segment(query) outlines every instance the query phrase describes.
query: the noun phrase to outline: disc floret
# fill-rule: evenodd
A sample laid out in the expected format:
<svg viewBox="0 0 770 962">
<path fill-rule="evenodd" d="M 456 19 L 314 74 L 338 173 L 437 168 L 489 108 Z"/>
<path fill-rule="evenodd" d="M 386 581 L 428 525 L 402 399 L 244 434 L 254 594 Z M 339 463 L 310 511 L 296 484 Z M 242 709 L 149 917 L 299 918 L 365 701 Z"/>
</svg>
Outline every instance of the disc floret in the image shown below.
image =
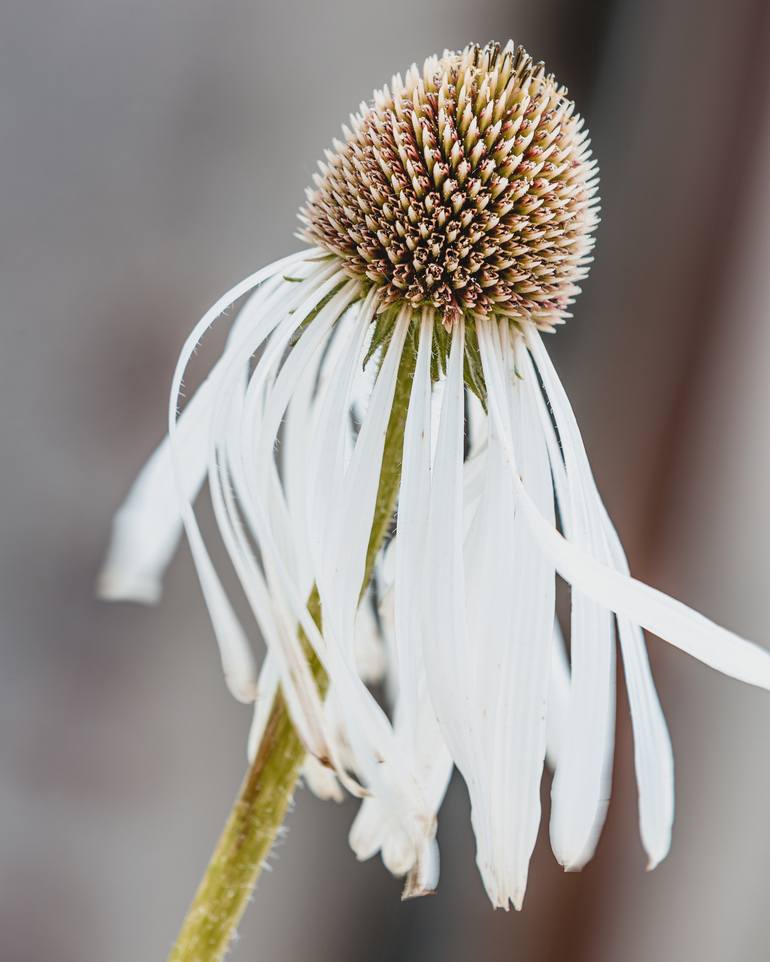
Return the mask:
<svg viewBox="0 0 770 962">
<path fill-rule="evenodd" d="M 589 264 L 597 218 L 597 172 L 584 125 L 565 89 L 521 48 L 493 44 L 428 58 L 420 71 L 414 64 L 403 79 L 398 75 L 361 108 L 326 155 L 300 214 L 303 238 L 339 256 L 347 272 L 378 288 L 380 308 L 401 302 L 438 309 L 447 325 L 461 312 L 471 317 L 504 316 L 521 323 L 529 320 L 544 331 L 563 321 Z"/>
</svg>

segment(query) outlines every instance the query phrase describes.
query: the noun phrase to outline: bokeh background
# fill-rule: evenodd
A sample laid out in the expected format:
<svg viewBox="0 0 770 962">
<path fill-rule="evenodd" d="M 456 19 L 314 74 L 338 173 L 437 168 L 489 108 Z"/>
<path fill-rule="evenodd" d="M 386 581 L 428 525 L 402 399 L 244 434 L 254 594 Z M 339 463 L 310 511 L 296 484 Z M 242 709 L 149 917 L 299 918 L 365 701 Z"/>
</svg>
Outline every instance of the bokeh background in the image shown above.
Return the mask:
<svg viewBox="0 0 770 962">
<path fill-rule="evenodd" d="M 162 433 L 168 383 L 183 336 L 216 295 L 257 266 L 295 249 L 295 212 L 320 152 L 352 108 L 394 72 L 446 46 L 513 37 L 546 61 L 568 85 L 588 119 L 603 172 L 603 211 L 595 268 L 569 326 L 552 342 L 558 365 L 576 408 L 601 488 L 624 537 L 634 571 L 744 634 L 769 644 L 770 498 L 770 4 L 765 0 L 304 0 L 164 0 L 5 0 L 0 11 L 0 566 L 0 959 L 9 962 L 164 960 L 243 772 L 249 712 L 228 698 L 187 550 L 181 549 L 159 608 L 99 604 L 92 591 L 113 514 L 136 470 Z M 302 790 L 246 919 L 234 962 L 347 962 L 650 962 L 761 962 L 770 943 L 770 695 L 724 679 L 652 638 L 651 651 L 678 761 L 678 814 L 671 856 L 653 875 L 646 874 L 636 823 L 631 741 L 624 694 L 619 696 L 619 743 L 609 820 L 595 860 L 578 876 L 560 872 L 541 832 L 523 914 L 492 913 L 475 869 L 464 786 L 454 781 L 441 819 L 442 883 L 437 897 L 401 905 L 398 885 L 377 862 L 357 865 L 345 842 L 354 806 L 319 802 Z"/>
</svg>

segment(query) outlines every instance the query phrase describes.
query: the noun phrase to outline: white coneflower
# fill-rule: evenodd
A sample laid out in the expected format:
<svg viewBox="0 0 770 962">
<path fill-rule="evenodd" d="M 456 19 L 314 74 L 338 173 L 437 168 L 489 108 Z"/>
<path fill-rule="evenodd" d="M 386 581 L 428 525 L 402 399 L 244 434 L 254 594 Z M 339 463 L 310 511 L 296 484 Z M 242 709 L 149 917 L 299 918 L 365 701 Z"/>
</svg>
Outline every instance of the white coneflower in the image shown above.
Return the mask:
<svg viewBox="0 0 770 962">
<path fill-rule="evenodd" d="M 587 134 L 564 88 L 525 52 L 508 44 L 445 52 L 374 94 L 328 153 L 301 215 L 307 249 L 253 274 L 218 301 L 192 332 L 181 354 L 172 385 L 168 435 L 120 510 L 101 588 L 107 596 L 153 600 L 183 523 L 216 633 L 227 683 L 238 699 L 257 702 L 250 751 L 259 753 L 279 686 L 293 724 L 310 757 L 304 775 L 319 794 L 339 798 L 341 783 L 364 800 L 350 837 L 359 858 L 380 852 L 389 869 L 407 878 L 410 895 L 431 890 L 437 882 L 436 817 L 454 764 L 469 788 L 479 870 L 494 906 L 521 905 L 540 818 L 540 784 L 547 749 L 554 768 L 550 838 L 557 858 L 567 869 L 579 869 L 593 854 L 608 800 L 613 751 L 617 636 L 626 675 L 635 740 L 641 834 L 651 868 L 668 852 L 674 807 L 672 749 L 650 673 L 641 627 L 649 630 L 729 676 L 770 688 L 769 654 L 630 576 L 620 542 L 600 501 L 571 407 L 541 338 L 561 323 L 587 269 L 597 218 L 597 178 Z M 201 534 L 191 502 L 206 476 L 223 539 L 268 651 L 260 674 Z M 177 405 L 188 361 L 207 330 L 226 308 L 252 290 L 219 361 L 178 418 Z M 555 615 L 556 574 L 572 585 L 569 661 Z M 384 673 L 392 700 L 387 714 L 368 686 Z"/>
</svg>

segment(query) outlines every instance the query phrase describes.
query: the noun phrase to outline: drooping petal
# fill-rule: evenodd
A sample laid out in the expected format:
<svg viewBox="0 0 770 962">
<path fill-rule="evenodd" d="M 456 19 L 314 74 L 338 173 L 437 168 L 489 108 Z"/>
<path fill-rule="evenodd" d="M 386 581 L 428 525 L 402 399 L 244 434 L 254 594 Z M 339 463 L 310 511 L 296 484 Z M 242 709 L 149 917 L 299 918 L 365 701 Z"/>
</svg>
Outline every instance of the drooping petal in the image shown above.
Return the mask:
<svg viewBox="0 0 770 962">
<path fill-rule="evenodd" d="M 404 898 L 432 891 L 438 879 L 438 862 L 432 842 L 437 814 L 453 767 L 427 694 L 422 655 L 422 580 L 426 518 L 425 509 L 430 487 L 431 408 L 430 355 L 434 324 L 428 311 L 422 312 L 419 345 L 405 429 L 397 531 L 388 553 L 395 556 L 395 565 L 382 565 L 380 621 L 389 639 L 392 658 L 389 675 L 389 692 L 394 701 L 393 726 L 399 752 L 419 785 L 426 805 L 423 850 L 417 852 L 413 841 L 377 795 L 364 800 L 350 832 L 351 846 L 361 860 L 381 851 L 385 865 L 397 875 L 410 870 Z"/>
<path fill-rule="evenodd" d="M 337 491 L 329 530 L 323 568 L 318 573 L 318 585 L 333 625 L 336 621 L 348 649 L 352 654 L 353 626 L 365 570 L 366 558 L 379 483 L 385 438 L 391 410 L 402 350 L 411 319 L 406 309 L 399 316 L 370 400 L 341 489 Z"/>
<path fill-rule="evenodd" d="M 519 787 L 509 879 L 514 904 L 520 909 L 523 898 L 529 860 L 535 843 L 540 820 L 540 803 L 539 792 L 547 741 L 547 713 L 553 657 L 555 606 L 555 570 L 548 560 L 537 555 L 535 544 L 518 510 L 515 514 L 515 539 L 518 555 L 514 554 L 513 587 L 514 605 L 524 613 L 519 615 L 518 637 L 514 637 L 516 660 L 511 670 L 513 732 L 507 736 L 516 750 L 519 761 L 512 766 L 509 777 L 515 786 L 518 777 L 527 782 Z M 520 476 L 544 516 L 554 520 L 554 504 L 547 450 L 544 440 L 537 427 L 529 397 L 514 374 L 513 350 L 508 359 L 508 395 L 514 438 L 518 445 Z M 498 329 L 504 348 L 512 346 L 515 336 L 506 321 Z M 510 488 L 507 484 L 503 489 L 510 504 Z M 498 443 L 503 471 L 504 455 Z"/>
<path fill-rule="evenodd" d="M 464 430 L 463 385 L 464 321 L 459 319 L 453 326 L 450 354 L 441 400 L 440 413 L 431 478 L 429 515 L 424 576 L 422 580 L 426 597 L 423 618 L 423 655 L 428 693 L 445 743 L 451 757 L 461 770 L 473 799 L 480 785 L 477 769 L 475 718 L 471 708 L 468 655 L 465 616 L 465 592 L 463 562 L 463 438 Z M 477 829 L 477 838 L 479 846 L 486 845 L 486 834 L 481 840 Z"/>
<path fill-rule="evenodd" d="M 320 428 L 318 421 L 318 400 L 336 370 L 340 355 L 347 342 L 345 334 L 361 310 L 368 311 L 367 307 L 355 302 L 335 324 L 314 375 L 302 378 L 289 402 L 278 452 L 286 506 L 291 520 L 301 595 L 309 595 L 313 582 L 313 567 L 310 550 L 307 512 L 309 493 L 315 489 L 317 480 L 309 476 L 308 460 L 312 442 Z M 368 383 L 369 393 L 361 386 L 359 403 L 365 404 L 372 385 Z M 371 382 L 372 365 L 367 366 L 367 382 Z"/>
<path fill-rule="evenodd" d="M 338 779 L 334 771 L 324 765 L 313 755 L 308 754 L 304 760 L 301 773 L 303 781 L 310 791 L 318 798 L 325 801 L 329 800 L 340 803 L 345 799 Z"/>
<path fill-rule="evenodd" d="M 356 323 L 353 317 L 349 322 L 349 330 L 345 327 L 338 335 L 341 348 L 326 385 L 318 400 L 316 427 L 307 456 L 308 470 L 312 471 L 313 483 L 307 487 L 307 520 L 310 554 L 314 572 L 321 570 L 326 562 L 323 556 L 328 539 L 328 531 L 345 473 L 350 429 L 349 416 L 352 390 L 367 334 L 368 324 Z M 363 311 L 368 315 L 372 308 L 371 297 Z"/>
<path fill-rule="evenodd" d="M 424 807 L 417 784 L 405 766 L 396 745 L 389 721 L 358 674 L 355 647 L 355 622 L 380 471 L 383 447 L 403 344 L 411 319 L 406 312 L 398 319 L 348 465 L 345 461 L 350 390 L 365 338 L 360 335 L 370 322 L 365 310 L 351 327 L 349 346 L 341 355 L 339 376 L 332 376 L 320 401 L 321 409 L 335 415 L 318 422 L 331 443 L 314 445 L 307 468 L 314 479 L 325 476 L 334 497 L 320 526 L 316 527 L 312 512 L 308 519 L 314 550 L 315 580 L 320 594 L 324 628 L 323 637 L 308 616 L 304 599 L 299 598 L 287 560 L 281 556 L 273 528 L 276 522 L 274 510 L 269 517 L 258 504 L 252 504 L 263 562 L 271 581 L 271 595 L 303 629 L 326 669 L 351 750 L 355 770 L 386 805 L 389 817 L 395 818 L 410 839 L 413 858 L 418 858 L 427 843 L 432 846 L 435 827 L 424 816 Z M 254 501 L 260 492 L 269 494 L 269 459 L 280 419 L 290 399 L 294 384 L 287 375 L 307 334 L 292 349 L 270 392 L 258 436 L 250 442 L 247 431 L 243 447 L 255 451 Z M 258 413 L 247 397 L 246 422 L 252 422 Z M 338 774 L 344 779 L 346 772 L 337 765 Z M 248 395 L 257 390 L 252 380 Z"/>
<path fill-rule="evenodd" d="M 489 895 L 495 905 L 521 907 L 526 887 L 528 868 L 540 821 L 540 784 L 545 753 L 547 701 L 554 619 L 555 571 L 532 544 L 531 536 L 515 510 L 505 458 L 494 423 L 490 426 L 484 491 L 467 541 L 465 557 L 468 641 L 473 667 L 468 681 L 474 694 L 474 712 L 480 733 L 476 750 L 480 755 L 483 775 L 477 791 L 472 797 L 474 825 L 479 843 L 477 859 Z M 520 452 L 520 470 L 543 512 L 554 516 L 547 453 L 542 435 L 533 430 L 525 396 L 514 380 L 512 353 L 506 351 L 506 381 L 501 403 Z M 499 333 L 479 332 L 479 339 Z M 508 323 L 501 335 L 508 339 Z"/>
<path fill-rule="evenodd" d="M 370 590 L 362 598 L 356 617 L 354 642 L 355 650 L 355 663 L 360 679 L 370 685 L 377 684 L 384 679 L 386 672 L 386 654 L 375 608 L 375 601 Z"/>
<path fill-rule="evenodd" d="M 351 833 L 351 842 L 359 857 L 365 857 L 380 848 L 387 867 L 396 874 L 412 873 L 411 888 L 432 885 L 435 848 L 435 813 L 421 788 L 408 747 L 392 728 L 376 702 L 351 671 L 350 619 L 357 606 L 379 480 L 383 446 L 395 388 L 396 375 L 411 317 L 406 310 L 398 317 L 393 337 L 387 350 L 335 505 L 322 555 L 328 568 L 317 575 L 324 613 L 324 629 L 343 657 L 341 671 L 332 678 L 340 687 L 340 704 L 347 718 L 346 726 L 357 762 L 371 790 L 373 798 L 367 799 Z M 423 354 L 423 366 L 427 373 L 427 354 Z"/>
<path fill-rule="evenodd" d="M 621 614 L 711 667 L 733 678 L 761 688 L 770 689 L 770 653 L 759 646 L 717 625 L 684 604 L 637 580 L 610 569 L 566 540 L 563 536 L 543 522 L 527 493 L 513 481 L 524 512 L 541 546 L 563 577 L 599 602 Z"/>
<path fill-rule="evenodd" d="M 618 616 L 618 631 L 628 690 L 635 745 L 635 763 L 639 793 L 640 831 L 651 869 L 668 854 L 674 810 L 673 754 L 669 735 L 652 677 L 643 636 L 640 628 L 626 617 Z M 628 564 L 619 538 L 602 503 L 592 476 L 578 426 L 572 408 L 539 336 L 532 335 L 530 345 L 551 403 L 560 437 L 569 438 L 569 444 L 579 463 L 584 494 L 602 534 L 602 542 L 596 557 L 622 574 L 629 575 Z M 566 470 L 559 453 L 559 448 L 542 394 L 538 391 L 541 421 L 549 439 L 557 491 L 566 485 Z"/>
<path fill-rule="evenodd" d="M 462 371 L 464 343 L 464 323 L 460 321 L 453 326 L 452 343 L 442 402 L 431 481 L 428 538 L 425 567 L 426 604 L 423 647 L 426 675 L 432 702 L 450 752 L 469 783 L 477 783 L 473 771 L 474 717 L 470 710 L 465 619 L 465 592 L 463 566 L 463 389 Z"/>
<path fill-rule="evenodd" d="M 405 430 L 401 490 L 395 546 L 395 570 L 394 617 L 396 658 L 394 687 L 396 691 L 394 723 L 397 738 L 408 756 L 426 802 L 429 815 L 435 819 L 447 788 L 453 764 L 443 738 L 429 694 L 423 653 L 424 643 L 424 573 L 430 492 L 433 436 L 431 397 L 430 359 L 434 322 L 430 312 L 424 311 L 422 319 L 418 352 Z M 421 879 L 417 871 L 408 882 L 405 897 L 416 894 L 427 884 L 428 872 Z"/>
<path fill-rule="evenodd" d="M 348 718 L 347 730 L 357 759 L 374 791 L 380 785 L 379 795 L 390 791 L 409 791 L 407 787 L 396 788 L 388 783 L 390 778 L 400 781 L 399 764 L 389 722 L 355 671 L 354 628 L 379 480 L 384 442 L 401 354 L 410 319 L 405 311 L 397 322 L 395 331 L 387 351 L 347 470 L 337 496 L 322 553 L 323 567 L 316 573 L 324 619 L 324 631 L 335 666 L 332 670 L 332 682 L 339 687 L 341 708 Z"/>
<path fill-rule="evenodd" d="M 615 722 L 615 626 L 612 612 L 573 586 L 571 629 L 571 680 L 567 722 L 564 731 L 559 763 L 555 771 L 552 789 L 551 840 L 556 857 L 569 870 L 579 870 L 593 855 L 605 818 L 610 794 Z M 571 434 L 562 439 L 563 463 L 556 479 L 562 525 L 567 538 L 599 558 L 605 553 L 605 541 L 601 523 L 588 489 L 585 471 L 587 462 Z M 521 387 L 530 400 L 533 422 L 541 432 L 539 411 L 542 397 L 525 349 L 520 340 L 518 363 L 524 375 Z"/>
<path fill-rule="evenodd" d="M 290 339 L 291 331 L 270 345 L 256 367 L 247 391 L 241 418 L 242 425 L 231 466 L 242 478 L 235 487 L 244 492 L 240 502 L 259 549 L 266 578 L 263 619 L 268 626 L 273 618 L 272 645 L 289 675 L 284 675 L 287 700 L 293 720 L 296 714 L 324 734 L 321 741 L 309 739 L 298 725 L 299 732 L 309 750 L 327 763 L 331 763 L 345 786 L 354 794 L 362 794 L 362 790 L 349 775 L 342 744 L 329 724 L 328 709 L 322 707 L 299 634 L 300 628 L 328 672 L 330 667 L 325 642 L 311 616 L 292 553 L 285 549 L 293 543 L 291 533 L 294 529 L 274 459 L 275 448 L 283 415 L 299 384 L 308 377 L 315 382 L 318 373 L 311 364 L 338 317 L 343 324 L 346 306 L 356 294 L 355 281 L 339 286 L 336 278 L 332 278 L 332 285 L 325 297 L 329 296 L 335 285 L 339 288 L 327 304 L 319 303 L 312 321 L 278 368 Z M 369 298 L 361 311 L 354 311 L 348 320 L 356 327 L 369 325 L 371 302 Z M 248 590 L 254 593 L 259 582 L 255 578 Z M 303 318 L 295 313 L 296 326 L 301 325 Z M 270 647 L 272 638 L 265 632 Z"/>
<path fill-rule="evenodd" d="M 626 617 L 618 616 L 618 627 L 634 736 L 635 767 L 638 786 L 638 802 L 641 839 L 648 856 L 648 869 L 653 869 L 669 852 L 675 805 L 673 753 L 669 734 L 652 677 L 645 642 L 641 629 Z"/>
<path fill-rule="evenodd" d="M 725 675 L 758 687 L 770 689 L 770 652 L 716 624 L 692 609 L 644 583 L 607 567 L 566 539 L 541 516 L 532 500 L 516 476 L 512 443 L 505 438 L 506 455 L 517 498 L 542 550 L 551 558 L 558 572 L 564 579 L 616 613 L 621 614 Z"/>
<path fill-rule="evenodd" d="M 180 511 L 219 647 L 226 681 L 234 695 L 241 700 L 253 701 L 256 685 L 256 671 L 253 656 L 244 632 L 226 595 L 207 550 L 190 501 L 185 490 L 177 444 L 178 432 L 176 416 L 176 403 L 187 364 L 199 339 L 228 303 L 249 289 L 249 283 L 256 283 L 275 272 L 275 265 L 235 287 L 228 297 L 222 299 L 207 313 L 188 339 L 180 356 L 173 380 L 169 413 L 169 440 Z M 227 367 L 232 367 L 236 373 L 274 327 L 287 318 L 285 313 L 276 311 L 277 315 L 265 329 L 258 322 L 233 346 L 228 365 L 223 370 L 217 392 L 228 391 Z M 301 299 L 294 309 L 297 324 L 309 313 L 323 296 L 327 285 L 334 285 L 334 275 L 329 279 L 329 267 L 322 265 L 303 283 L 297 297 Z M 279 269 L 287 265 L 279 261 Z"/>
<path fill-rule="evenodd" d="M 312 435 L 313 421 L 313 402 L 317 387 L 316 378 L 306 377 L 300 381 L 287 409 L 280 452 L 282 460 L 282 472 L 287 510 L 290 518 L 298 565 L 298 585 L 300 594 L 309 595 L 313 585 L 313 573 L 310 558 L 305 503 L 310 480 L 307 475 L 307 457 Z"/>
<path fill-rule="evenodd" d="M 279 674 L 275 657 L 268 652 L 263 662 L 259 675 L 256 695 L 254 701 L 254 712 L 247 744 L 247 755 L 249 762 L 253 762 L 262 739 L 278 689 L 279 681 Z"/>
<path fill-rule="evenodd" d="M 185 486 L 177 440 L 177 403 L 188 362 L 201 337 L 226 307 L 256 284 L 292 263 L 307 258 L 305 254 L 278 263 L 262 270 L 238 285 L 216 303 L 196 326 L 183 347 L 172 381 L 169 409 L 169 438 L 174 478 L 179 500 L 179 507 L 204 597 L 218 643 L 226 682 L 234 696 L 240 700 L 252 702 L 256 688 L 256 670 L 252 653 L 244 632 L 227 597 L 207 551 Z M 329 271 L 327 267 L 320 267 L 307 281 L 306 313 L 316 304 L 317 292 L 314 282 Z M 252 341 L 254 350 L 270 331 L 266 330 L 246 331 L 241 341 Z M 242 347 L 241 343 L 233 346 L 233 356 L 239 355 Z M 276 323 L 282 318 L 279 313 Z"/>
<path fill-rule="evenodd" d="M 551 650 L 551 665 L 549 679 L 546 744 L 547 748 L 547 761 L 552 770 L 556 769 L 563 742 L 568 720 L 569 703 L 571 682 L 570 669 L 563 634 L 557 618 L 554 622 L 554 634 Z"/>
<path fill-rule="evenodd" d="M 397 536 L 395 544 L 395 669 L 396 685 L 404 716 L 403 723 L 407 731 L 415 731 L 418 706 L 417 690 L 421 664 L 421 579 L 427 523 L 426 508 L 430 492 L 431 442 L 431 386 L 430 367 L 433 321 L 428 311 L 424 309 L 421 323 L 418 353 L 405 429 L 399 502 Z"/>
<path fill-rule="evenodd" d="M 128 495 L 115 516 L 109 549 L 97 584 L 97 594 L 106 600 L 127 600 L 154 604 L 161 596 L 163 574 L 177 547 L 183 528 L 180 514 L 169 441 L 167 436 L 156 449 L 136 479 Z M 186 405 L 178 420 L 177 443 L 180 472 L 188 500 L 193 501 L 205 477 L 206 469 L 210 415 L 217 382 L 228 354 L 244 331 L 257 328 L 267 333 L 275 322 L 270 311 L 278 311 L 288 292 L 274 276 L 262 282 L 237 317 L 230 332 L 224 354 Z"/>
<path fill-rule="evenodd" d="M 272 375 L 302 317 L 294 314 L 287 317 L 256 366 L 242 407 L 236 408 L 243 426 L 230 458 L 218 456 L 214 446 L 210 474 L 214 505 L 225 543 L 270 650 L 276 658 L 288 707 L 299 733 L 309 750 L 319 757 L 334 757 L 337 753 L 325 725 L 322 705 L 298 630 L 298 621 L 276 580 L 275 568 L 280 566 L 297 593 L 299 576 L 292 539 L 293 531 L 274 462 L 270 464 L 275 437 L 288 398 L 312 366 L 313 358 L 319 355 L 332 324 L 355 295 L 355 285 L 343 285 L 318 312 L 291 351 L 276 378 Z M 260 550 L 265 579 L 241 527 L 228 482 L 232 474 L 233 488 L 241 494 L 239 507 L 248 521 Z M 265 451 L 259 462 L 261 477 L 255 477 L 255 463 L 249 455 L 257 447 L 252 432 L 259 431 Z M 273 529 L 268 530 L 265 516 L 269 514 Z M 263 397 L 263 406 L 254 403 Z M 268 394 L 261 393 L 269 385 Z"/>
<path fill-rule="evenodd" d="M 451 756 L 463 775 L 471 798 L 479 864 L 490 896 L 496 905 L 507 905 L 508 893 L 504 874 L 493 854 L 495 841 L 491 820 L 492 786 L 489 782 L 485 754 L 490 750 L 485 741 L 485 718 L 478 704 L 479 680 L 484 661 L 486 639 L 476 634 L 470 636 L 471 620 L 466 601 L 469 590 L 466 580 L 469 558 L 465 559 L 463 494 L 464 484 L 463 447 L 464 434 L 463 379 L 464 322 L 458 319 L 454 325 L 431 479 L 430 505 L 425 577 L 426 604 L 424 634 L 425 673 L 431 698 L 443 736 Z"/>
<path fill-rule="evenodd" d="M 301 774 L 306 787 L 320 799 L 342 802 L 345 796 L 342 791 L 342 784 L 337 772 L 327 764 L 322 763 L 315 755 L 308 754 L 303 764 Z M 324 704 L 324 714 L 327 724 L 327 729 L 331 734 L 337 750 L 337 761 L 346 769 L 354 772 L 354 761 L 351 755 L 345 731 L 340 718 L 336 694 L 332 685 L 328 687 Z"/>
<path fill-rule="evenodd" d="M 514 490 L 522 511 L 540 547 L 552 561 L 558 572 L 569 582 L 602 604 L 652 632 L 719 671 L 747 683 L 770 690 L 770 652 L 715 624 L 690 608 L 642 582 L 613 570 L 567 540 L 544 519 L 518 478 L 512 440 L 504 435 L 503 440 Z M 495 417 L 500 420 L 500 412 L 495 410 Z"/>
<path fill-rule="evenodd" d="M 97 583 L 98 596 L 106 600 L 127 600 L 154 604 L 161 596 L 163 574 L 177 547 L 182 529 L 182 523 L 177 508 L 177 498 L 168 440 L 164 440 L 149 459 L 134 483 L 126 499 L 114 516 L 110 547 Z M 203 384 L 186 408 L 180 420 L 180 456 L 187 498 L 193 501 L 204 478 L 207 448 L 206 432 L 211 391 L 209 384 Z"/>
<path fill-rule="evenodd" d="M 466 461 L 472 459 L 482 450 L 487 438 L 487 418 L 486 413 L 479 399 L 473 392 L 466 388 L 465 395 L 467 440 Z"/>
</svg>

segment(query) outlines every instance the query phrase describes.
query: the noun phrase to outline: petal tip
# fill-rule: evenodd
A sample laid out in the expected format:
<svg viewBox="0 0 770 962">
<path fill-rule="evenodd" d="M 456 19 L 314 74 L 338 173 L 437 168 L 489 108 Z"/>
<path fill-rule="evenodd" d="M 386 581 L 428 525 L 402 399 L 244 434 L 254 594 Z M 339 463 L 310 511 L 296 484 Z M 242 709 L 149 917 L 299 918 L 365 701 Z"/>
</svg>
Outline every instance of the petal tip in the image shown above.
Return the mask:
<svg viewBox="0 0 770 962">
<path fill-rule="evenodd" d="M 648 860 L 645 869 L 648 872 L 654 871 L 666 857 L 668 853 L 668 848 L 665 851 L 652 853 L 653 852 L 648 852 Z"/>
<path fill-rule="evenodd" d="M 515 911 L 521 911 L 523 907 L 526 891 L 525 887 L 520 887 L 515 890 L 510 899 L 510 904 L 512 904 Z M 509 906 L 507 903 L 504 909 L 509 910 Z"/>
<path fill-rule="evenodd" d="M 251 677 L 242 677 L 225 674 L 225 681 L 228 689 L 234 698 L 238 701 L 244 704 L 254 704 L 257 694 L 257 682 L 255 678 Z"/>
<path fill-rule="evenodd" d="M 162 585 L 157 579 L 132 575 L 123 570 L 107 567 L 100 572 L 97 580 L 95 590 L 96 597 L 101 600 L 114 602 L 119 601 L 133 602 L 148 605 L 157 604 L 162 594 Z"/>
<path fill-rule="evenodd" d="M 436 888 L 422 885 L 419 880 L 413 877 L 414 873 L 412 871 L 407 875 L 401 897 L 402 902 L 423 897 L 436 895 Z"/>
<path fill-rule="evenodd" d="M 562 867 L 565 873 L 576 873 L 581 871 L 590 859 L 590 855 L 587 857 L 581 854 L 576 854 L 572 853 L 568 855 L 556 853 L 557 860 Z"/>
</svg>

